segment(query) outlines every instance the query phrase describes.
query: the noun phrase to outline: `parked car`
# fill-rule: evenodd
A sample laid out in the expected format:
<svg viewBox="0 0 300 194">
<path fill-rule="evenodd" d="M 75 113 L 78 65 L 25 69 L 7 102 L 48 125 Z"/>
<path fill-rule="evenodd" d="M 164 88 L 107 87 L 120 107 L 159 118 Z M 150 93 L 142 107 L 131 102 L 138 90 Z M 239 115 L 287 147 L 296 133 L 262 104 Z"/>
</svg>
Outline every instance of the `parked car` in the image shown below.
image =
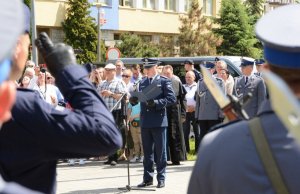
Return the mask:
<svg viewBox="0 0 300 194">
<path fill-rule="evenodd" d="M 228 69 L 232 76 L 234 77 L 238 76 L 242 74 L 241 71 L 240 67 L 241 61 L 241 56 L 203 56 L 199 57 L 160 57 L 159 59 L 163 66 L 164 65 L 172 65 L 174 70 L 174 73 L 180 77 L 184 76 L 185 72 L 183 65 L 184 61 L 188 59 L 194 60 L 195 68 L 199 70 L 201 64 L 205 64 L 205 62 L 214 62 L 216 57 L 217 57 L 221 60 L 225 61 L 227 63 Z M 120 60 L 122 60 L 126 67 L 128 67 L 133 64 L 142 64 L 142 58 L 120 58 Z M 113 63 L 117 60 L 108 60 L 107 63 Z M 249 60 L 254 60 L 253 58 L 245 57 L 242 58 L 246 58 Z M 254 72 L 257 71 L 255 67 Z"/>
</svg>

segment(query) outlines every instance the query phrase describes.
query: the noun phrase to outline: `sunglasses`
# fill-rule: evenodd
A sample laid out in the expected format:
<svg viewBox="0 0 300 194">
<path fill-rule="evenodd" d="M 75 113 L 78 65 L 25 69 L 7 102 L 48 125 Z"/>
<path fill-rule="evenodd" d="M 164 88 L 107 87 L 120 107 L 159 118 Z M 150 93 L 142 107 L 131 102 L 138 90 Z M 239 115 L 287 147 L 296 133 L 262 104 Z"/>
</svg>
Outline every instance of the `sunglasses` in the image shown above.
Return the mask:
<svg viewBox="0 0 300 194">
<path fill-rule="evenodd" d="M 122 75 L 122 77 L 129 78 L 131 76 L 127 75 Z"/>
</svg>

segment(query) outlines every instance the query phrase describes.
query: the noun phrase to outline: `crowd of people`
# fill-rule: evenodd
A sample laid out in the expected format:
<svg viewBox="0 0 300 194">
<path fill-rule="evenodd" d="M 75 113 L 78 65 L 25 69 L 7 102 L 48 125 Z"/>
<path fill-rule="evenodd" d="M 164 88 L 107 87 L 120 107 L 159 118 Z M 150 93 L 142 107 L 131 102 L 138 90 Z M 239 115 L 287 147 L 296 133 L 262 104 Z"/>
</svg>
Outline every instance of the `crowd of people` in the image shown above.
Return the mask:
<svg viewBox="0 0 300 194">
<path fill-rule="evenodd" d="M 104 164 L 116 166 L 121 158 L 133 162 L 143 162 L 143 178 L 138 187 L 145 187 L 153 185 L 155 166 L 157 173 L 157 188 L 165 188 L 167 161 L 172 165 L 179 165 L 190 151 L 189 136 L 191 127 L 194 131 L 195 151 L 198 155 L 189 184 L 188 193 L 300 193 L 300 189 L 297 182 L 299 175 L 300 150 L 299 145 L 270 107 L 269 98 L 261 69 L 268 70 L 277 74 L 287 83 L 297 97 L 299 97 L 299 65 L 300 45 L 298 33 L 291 33 L 292 39 L 281 35 L 292 31 L 299 32 L 299 26 L 292 22 L 287 22 L 277 18 L 299 18 L 299 5 L 286 6 L 268 14 L 258 21 L 256 30 L 257 36 L 264 44 L 264 52 L 267 62 L 261 59 L 253 60 L 241 59 L 241 69 L 242 75 L 234 78 L 230 74 L 226 62 L 216 57 L 215 62 L 208 61 L 203 64 L 224 94 L 237 96 L 250 120 L 237 120 L 233 123 L 221 124 L 227 119 L 222 110 L 206 85 L 202 76 L 191 59 L 184 62 L 185 76 L 183 82 L 174 73 L 172 65 L 160 65 L 159 59 L 143 58 L 142 63 L 125 67 L 121 60 L 106 64 L 104 68 L 88 64 L 83 67 L 76 64 L 76 57 L 71 47 L 63 44 L 53 44 L 46 33 L 41 33 L 35 43 L 46 64 L 37 65 L 27 60 L 30 41 L 29 8 L 16 0 L 0 2 L 0 21 L 20 24 L 10 33 L 1 25 L 0 30 L 0 40 L 6 44 L 0 44 L 0 176 L 0 193 L 55 193 L 56 183 L 56 165 L 58 159 L 69 159 L 69 165 L 75 165 L 74 158 L 79 159 L 79 164 L 83 164 L 86 157 L 108 156 Z M 272 158 L 265 158 L 264 154 L 257 154 L 261 148 L 253 134 L 256 130 L 263 131 L 268 143 Z M 3 13 L 7 9 L 16 14 L 14 18 Z M 270 35 L 269 28 L 274 28 L 278 33 Z M 270 168 L 266 160 L 275 160 Z M 258 72 L 252 72 L 256 63 Z M 214 126 L 214 132 L 209 130 Z M 270 173 L 275 170 L 280 173 Z"/>
</svg>

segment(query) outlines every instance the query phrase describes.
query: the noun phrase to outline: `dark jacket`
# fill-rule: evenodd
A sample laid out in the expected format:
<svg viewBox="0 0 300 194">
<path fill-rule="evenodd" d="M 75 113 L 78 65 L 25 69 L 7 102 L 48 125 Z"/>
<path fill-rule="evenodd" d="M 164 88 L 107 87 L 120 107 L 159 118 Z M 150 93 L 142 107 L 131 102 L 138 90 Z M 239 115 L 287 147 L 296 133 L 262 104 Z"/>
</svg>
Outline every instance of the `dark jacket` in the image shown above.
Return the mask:
<svg viewBox="0 0 300 194">
<path fill-rule="evenodd" d="M 57 110 L 51 105 L 43 101 L 39 94 L 35 91 L 24 89 L 18 89 L 16 102 L 12 110 L 12 119 L 8 122 L 4 124 L 0 132 L 0 160 L 1 174 L 6 181 L 13 181 L 34 190 L 40 191 L 46 193 L 55 193 L 56 175 L 56 163 L 57 159 L 108 155 L 115 152 L 122 144 L 122 139 L 112 116 L 88 79 L 86 71 L 82 67 L 72 65 L 65 68 L 59 74 L 56 79 L 57 85 L 73 109 Z"/>
</svg>

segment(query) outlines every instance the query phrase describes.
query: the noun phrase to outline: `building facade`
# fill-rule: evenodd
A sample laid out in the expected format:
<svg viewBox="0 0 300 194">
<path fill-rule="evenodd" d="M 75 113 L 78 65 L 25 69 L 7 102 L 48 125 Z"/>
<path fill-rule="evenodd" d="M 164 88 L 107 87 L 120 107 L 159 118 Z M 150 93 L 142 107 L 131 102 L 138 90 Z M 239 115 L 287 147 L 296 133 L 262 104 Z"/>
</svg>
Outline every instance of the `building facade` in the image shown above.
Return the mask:
<svg viewBox="0 0 300 194">
<path fill-rule="evenodd" d="M 192 0 L 88 0 L 92 5 L 96 2 L 101 3 L 101 7 L 99 10 L 96 6 L 91 6 L 91 16 L 95 18 L 97 23 L 98 9 L 103 20 L 99 21 L 106 21 L 101 26 L 101 39 L 105 40 L 106 46 L 113 46 L 118 41 L 121 34 L 127 32 L 135 33 L 141 36 L 144 40 L 156 42 L 159 42 L 160 35 L 177 35 L 179 32 L 180 23 L 179 16 L 187 13 Z M 61 23 L 65 19 L 67 4 L 67 0 L 35 0 L 35 17 L 37 29 L 37 32 L 46 31 L 55 42 L 61 42 L 64 38 L 64 34 L 62 30 Z M 203 13 L 208 16 L 217 16 L 221 5 L 221 0 L 199 0 L 200 6 L 203 6 Z"/>
</svg>

